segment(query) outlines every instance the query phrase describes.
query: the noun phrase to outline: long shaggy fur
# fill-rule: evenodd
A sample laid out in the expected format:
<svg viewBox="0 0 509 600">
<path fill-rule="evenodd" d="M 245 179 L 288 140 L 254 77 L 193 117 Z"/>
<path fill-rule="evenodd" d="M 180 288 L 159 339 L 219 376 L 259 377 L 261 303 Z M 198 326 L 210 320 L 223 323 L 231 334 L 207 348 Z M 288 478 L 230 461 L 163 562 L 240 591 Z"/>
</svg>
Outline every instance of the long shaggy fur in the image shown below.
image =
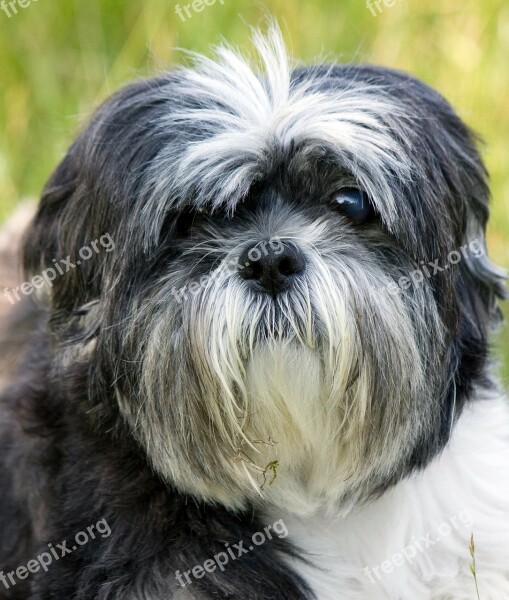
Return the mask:
<svg viewBox="0 0 509 600">
<path fill-rule="evenodd" d="M 464 412 L 476 414 L 498 394 L 486 366 L 489 330 L 499 319 L 497 299 L 504 296 L 503 275 L 485 256 L 484 234 L 488 216 L 488 179 L 473 135 L 441 96 L 406 74 L 370 66 L 345 65 L 291 66 L 278 29 L 272 28 L 268 36 L 254 35 L 260 63 L 254 66 L 230 48 L 219 48 L 216 60 L 196 56 L 195 66 L 129 85 L 104 104 L 78 138 L 47 184 L 23 247 L 26 276 L 34 276 L 107 232 L 115 242 L 114 252 L 99 253 L 58 279 L 40 297 L 26 359 L 3 395 L 0 431 L 2 481 L 0 570 L 11 572 L 47 546 L 107 517 L 112 534 L 94 542 L 5 592 L 0 585 L 0 599 L 153 600 L 165 598 L 328 599 L 366 598 L 459 600 L 468 596 L 467 570 L 459 566 L 461 541 L 448 555 L 457 567 L 456 583 L 406 572 L 375 593 L 362 575 L 366 555 L 360 545 L 346 557 L 343 541 L 353 544 L 360 514 L 391 514 L 390 499 L 430 492 L 410 483 L 434 469 Z M 295 245 L 304 257 L 306 269 L 290 288 L 274 298 L 253 289 L 237 272 L 242 254 L 264 242 Z M 190 569 L 276 520 L 280 514 L 293 524 L 295 535 L 268 543 L 182 590 L 175 581 L 174 571 Z M 336 212 L 331 199 L 343 187 L 363 189 L 374 207 L 377 218 L 359 227 Z M 390 285 L 432 261 L 445 267 L 419 284 L 389 294 Z M 482 254 L 465 254 L 456 266 L 447 261 L 448 254 L 477 240 Z M 324 531 L 322 545 L 308 529 L 319 520 Z M 340 562 L 331 566 L 325 557 L 336 553 Z M 375 543 L 362 529 L 362 545 Z M 421 592 L 408 591 L 413 576 Z M 497 579 L 508 587 L 509 570 Z M 421 510 L 434 512 L 431 499 Z M 508 423 L 502 448 L 507 454 Z M 487 511 L 494 497 L 485 494 Z"/>
</svg>

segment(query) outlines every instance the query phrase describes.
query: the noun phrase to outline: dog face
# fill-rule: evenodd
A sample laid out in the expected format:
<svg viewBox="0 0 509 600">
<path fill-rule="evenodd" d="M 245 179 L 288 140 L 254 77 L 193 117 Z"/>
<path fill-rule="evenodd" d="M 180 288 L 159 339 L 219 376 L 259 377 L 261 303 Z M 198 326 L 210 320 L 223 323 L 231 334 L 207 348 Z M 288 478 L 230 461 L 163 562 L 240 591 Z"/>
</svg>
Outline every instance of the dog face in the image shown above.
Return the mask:
<svg viewBox="0 0 509 600">
<path fill-rule="evenodd" d="M 217 62 L 202 58 L 196 67 L 128 86 L 105 104 L 78 138 L 48 184 L 25 246 L 25 267 L 35 274 L 60 256 L 76 256 L 80 247 L 108 232 L 115 242 L 115 252 L 99 255 L 55 281 L 49 295 L 50 325 L 55 341 L 55 372 L 65 371 L 67 381 L 86 375 L 87 400 L 99 411 L 118 412 L 118 421 L 127 425 L 158 474 L 170 484 L 196 497 L 239 508 L 247 502 L 272 502 L 302 513 L 321 507 L 344 511 L 390 486 L 415 468 L 423 467 L 442 449 L 465 402 L 484 373 L 487 329 L 496 316 L 496 297 L 503 294 L 502 276 L 485 258 L 484 233 L 489 208 L 486 175 L 471 133 L 437 93 L 406 75 L 376 67 L 330 66 L 290 69 L 280 34 L 274 29 L 267 38 L 255 38 L 264 72 L 258 72 L 232 51 L 220 48 Z"/>
</svg>

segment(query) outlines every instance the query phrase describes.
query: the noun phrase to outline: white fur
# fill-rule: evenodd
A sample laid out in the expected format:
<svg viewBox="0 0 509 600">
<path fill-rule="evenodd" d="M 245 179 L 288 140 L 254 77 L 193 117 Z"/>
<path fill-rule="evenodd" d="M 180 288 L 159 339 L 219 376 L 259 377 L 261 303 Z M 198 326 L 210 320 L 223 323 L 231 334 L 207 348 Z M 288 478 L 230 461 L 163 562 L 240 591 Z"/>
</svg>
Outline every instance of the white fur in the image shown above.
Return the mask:
<svg viewBox="0 0 509 600">
<path fill-rule="evenodd" d="M 469 551 L 470 535 L 474 534 L 477 575 L 481 600 L 507 600 L 509 596 L 509 402 L 503 397 L 482 398 L 465 410 L 447 448 L 426 470 L 403 481 L 376 501 L 354 511 L 345 518 L 326 518 L 319 515 L 304 519 L 275 509 L 267 518 L 267 522 L 275 518 L 283 518 L 290 534 L 289 539 L 302 548 L 305 554 L 317 567 L 304 566 L 296 560 L 293 564 L 311 585 L 320 600 L 475 600 L 476 594 L 474 579 L 470 571 L 471 558 Z M 406 548 L 407 555 L 416 553 L 411 562 L 399 560 L 384 564 Z M 421 535 L 437 542 L 428 549 Z M 452 530 L 448 535 L 443 523 L 448 523 Z M 378 566 L 378 577 L 373 569 Z"/>
<path fill-rule="evenodd" d="M 358 180 L 384 215 L 390 228 L 398 216 L 398 204 L 390 184 L 390 172 L 398 172 L 402 178 L 422 177 L 417 164 L 411 164 L 406 149 L 393 135 L 393 127 L 411 126 L 411 118 L 381 86 L 375 95 L 370 87 L 354 80 L 348 86 L 326 92 L 320 90 L 312 77 L 296 83 L 291 77 L 292 68 L 280 30 L 274 26 L 267 37 L 255 32 L 254 41 L 261 65 L 259 69 L 231 48 L 218 47 L 216 61 L 195 54 L 196 69 L 180 71 L 181 78 L 174 86 L 174 93 L 183 98 L 199 99 L 202 105 L 170 110 L 160 126 L 165 130 L 176 126 L 197 129 L 202 132 L 202 139 L 189 141 L 184 152 L 172 142 L 162 150 L 153 165 L 150 196 L 145 208 L 147 214 L 158 215 L 150 220 L 150 231 L 157 230 L 168 209 L 168 199 L 174 205 L 179 199 L 193 197 L 195 202 L 232 208 L 249 190 L 255 173 L 263 171 L 273 152 L 288 148 L 293 144 L 316 142 L 322 148 L 328 148 L 339 156 L 346 167 Z M 200 194 L 192 193 L 198 186 Z"/>
</svg>

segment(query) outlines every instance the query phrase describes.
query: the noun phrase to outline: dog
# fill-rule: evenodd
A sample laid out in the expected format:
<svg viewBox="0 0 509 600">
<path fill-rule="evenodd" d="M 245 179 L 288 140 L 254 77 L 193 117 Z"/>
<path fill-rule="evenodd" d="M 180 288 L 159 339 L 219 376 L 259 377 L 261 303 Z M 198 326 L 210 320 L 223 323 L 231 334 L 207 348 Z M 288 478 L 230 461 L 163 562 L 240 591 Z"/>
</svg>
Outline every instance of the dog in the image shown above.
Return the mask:
<svg viewBox="0 0 509 600">
<path fill-rule="evenodd" d="M 489 334 L 502 321 L 498 301 L 506 297 L 504 272 L 489 261 L 484 240 L 489 210 L 488 176 L 479 153 L 477 138 L 436 91 L 405 73 L 375 66 L 350 64 L 293 65 L 276 24 L 265 34 L 253 33 L 259 60 L 250 61 L 228 46 L 219 46 L 215 58 L 198 57 L 194 65 L 130 84 L 106 101 L 79 135 L 48 182 L 22 242 L 23 284 L 4 289 L 7 325 L 17 323 L 18 335 L 3 352 L 17 357 L 2 390 L 0 430 L 0 599 L 140 600 L 232 598 L 246 600 L 456 600 L 509 598 L 509 408 L 489 357 Z"/>
</svg>

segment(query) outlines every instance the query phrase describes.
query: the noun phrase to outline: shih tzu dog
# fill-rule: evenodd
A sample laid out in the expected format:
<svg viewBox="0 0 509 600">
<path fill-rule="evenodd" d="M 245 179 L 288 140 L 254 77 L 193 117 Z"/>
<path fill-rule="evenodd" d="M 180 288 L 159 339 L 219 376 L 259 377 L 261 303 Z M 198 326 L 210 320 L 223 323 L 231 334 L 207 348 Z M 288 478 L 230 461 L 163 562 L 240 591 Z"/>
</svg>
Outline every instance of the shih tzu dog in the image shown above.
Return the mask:
<svg viewBox="0 0 509 600">
<path fill-rule="evenodd" d="M 498 300 L 504 297 L 504 274 L 487 259 L 484 240 L 489 200 L 487 176 L 472 133 L 438 93 L 406 74 L 380 67 L 340 64 L 292 67 L 276 26 L 265 36 L 255 33 L 259 61 L 253 65 L 228 47 L 219 48 L 216 60 L 198 58 L 194 66 L 129 85 L 104 104 L 79 136 L 47 184 L 23 242 L 24 283 L 4 289 L 8 309 L 3 354 L 16 357 L 3 384 L 0 424 L 0 599 L 5 600 L 208 600 L 473 600 L 509 599 L 509 409 L 488 362 L 489 333 L 500 320 Z"/>
</svg>

